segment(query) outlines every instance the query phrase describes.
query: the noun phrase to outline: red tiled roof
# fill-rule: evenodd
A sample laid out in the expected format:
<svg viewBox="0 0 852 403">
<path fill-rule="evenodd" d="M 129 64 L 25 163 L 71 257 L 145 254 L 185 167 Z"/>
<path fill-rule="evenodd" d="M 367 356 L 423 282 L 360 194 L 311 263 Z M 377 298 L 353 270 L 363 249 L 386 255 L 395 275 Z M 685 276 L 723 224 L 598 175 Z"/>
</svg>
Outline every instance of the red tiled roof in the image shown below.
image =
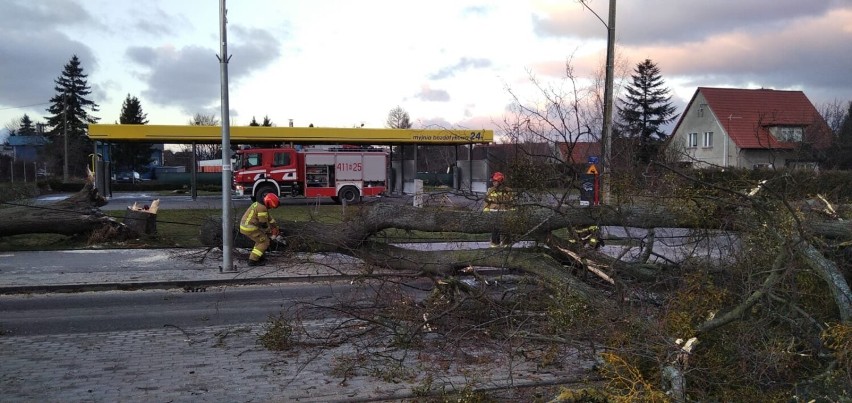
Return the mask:
<svg viewBox="0 0 852 403">
<path fill-rule="evenodd" d="M 601 151 L 600 142 L 579 142 L 573 143 L 570 156 L 568 156 L 568 149 L 571 143 L 559 143 L 559 149 L 563 158 L 568 158 L 568 163 L 579 164 L 584 164 L 588 162 L 588 156 L 594 156 L 601 157 Z"/>
<path fill-rule="evenodd" d="M 745 89 L 698 87 L 693 101 L 699 92 L 704 96 L 710 109 L 738 147 L 743 148 L 794 148 L 797 144 L 777 141 L 767 129 L 771 126 L 805 126 L 805 141 L 814 145 L 815 148 L 827 148 L 831 143 L 832 137 L 831 132 L 823 118 L 802 91 L 787 91 L 767 89 Z"/>
</svg>

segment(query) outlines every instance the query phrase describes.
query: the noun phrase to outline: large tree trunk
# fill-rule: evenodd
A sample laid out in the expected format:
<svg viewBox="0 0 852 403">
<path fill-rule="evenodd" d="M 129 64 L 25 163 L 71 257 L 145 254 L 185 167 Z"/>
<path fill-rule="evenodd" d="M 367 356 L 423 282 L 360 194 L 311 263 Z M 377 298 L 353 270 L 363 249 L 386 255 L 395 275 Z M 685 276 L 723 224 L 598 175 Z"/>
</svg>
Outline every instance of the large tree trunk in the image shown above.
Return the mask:
<svg viewBox="0 0 852 403">
<path fill-rule="evenodd" d="M 89 180 L 80 191 L 66 199 L 43 206 L 27 205 L 14 205 L 0 210 L 0 237 L 24 234 L 47 233 L 67 235 L 74 235 L 86 233 L 101 229 L 107 226 L 121 230 L 125 226 L 102 213 L 99 207 L 108 204 Z"/>
<path fill-rule="evenodd" d="M 569 287 L 587 297 L 595 294 L 592 288 L 579 281 L 565 269 L 565 264 L 589 268 L 585 261 L 593 262 L 597 275 L 608 281 L 639 280 L 653 280 L 660 270 L 655 264 L 640 262 L 626 262 L 592 250 L 585 250 L 581 246 L 554 235 L 554 230 L 571 229 L 591 224 L 653 228 L 662 227 L 695 228 L 711 227 L 738 230 L 739 221 L 729 221 L 732 228 L 726 228 L 718 222 L 699 222 L 689 217 L 682 218 L 674 212 L 661 208 L 626 207 L 622 208 L 572 208 L 560 210 L 530 207 L 500 214 L 469 211 L 418 208 L 391 204 L 376 204 L 361 207 L 357 218 L 338 224 L 280 221 L 282 232 L 286 237 L 291 251 L 339 253 L 359 258 L 368 264 L 387 269 L 419 273 L 426 276 L 447 276 L 470 266 L 500 267 L 534 275 L 548 287 Z M 549 248 L 517 249 L 482 249 L 427 252 L 400 248 L 376 241 L 372 238 L 382 230 L 391 229 L 478 234 L 490 233 L 492 229 L 502 225 L 504 232 L 523 234 L 537 240 Z M 810 221 L 808 231 L 831 238 L 852 239 L 852 223 L 845 221 Z M 202 242 L 209 247 L 221 246 L 221 222 L 213 218 L 202 225 Z M 844 303 L 841 313 L 852 309 L 852 301 L 843 301 L 849 290 L 835 281 L 830 287 L 839 287 L 836 293 L 838 303 Z M 820 273 L 824 278 L 838 280 L 836 274 Z M 238 240 L 237 246 L 251 246 Z"/>
</svg>

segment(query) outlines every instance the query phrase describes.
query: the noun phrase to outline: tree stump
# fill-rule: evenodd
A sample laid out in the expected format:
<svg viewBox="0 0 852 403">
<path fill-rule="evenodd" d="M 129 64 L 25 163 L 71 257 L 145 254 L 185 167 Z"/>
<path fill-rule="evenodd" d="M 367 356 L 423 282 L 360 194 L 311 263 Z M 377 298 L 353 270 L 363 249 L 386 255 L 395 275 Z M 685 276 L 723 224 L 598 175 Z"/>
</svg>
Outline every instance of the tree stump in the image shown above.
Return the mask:
<svg viewBox="0 0 852 403">
<path fill-rule="evenodd" d="M 134 202 L 134 205 L 127 208 L 123 222 L 128 229 L 140 236 L 152 236 L 157 234 L 157 208 L 160 200 L 155 200 L 151 207 L 146 206 L 139 208 Z"/>
</svg>

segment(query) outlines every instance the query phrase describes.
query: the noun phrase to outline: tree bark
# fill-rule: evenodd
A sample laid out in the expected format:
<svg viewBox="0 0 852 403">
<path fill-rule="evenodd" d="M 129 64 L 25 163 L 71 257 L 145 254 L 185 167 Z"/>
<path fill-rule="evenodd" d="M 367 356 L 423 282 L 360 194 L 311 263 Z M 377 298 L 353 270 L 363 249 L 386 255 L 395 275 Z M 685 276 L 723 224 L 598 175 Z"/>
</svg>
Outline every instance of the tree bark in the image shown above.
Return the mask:
<svg viewBox="0 0 852 403">
<path fill-rule="evenodd" d="M 106 200 L 101 196 L 91 182 L 87 182 L 81 190 L 68 198 L 51 204 L 42 206 L 26 205 L 14 205 L 0 210 L 0 237 L 25 234 L 48 233 L 67 235 L 75 235 L 89 232 L 108 226 L 123 228 L 123 225 L 102 213 L 99 207 L 107 204 Z"/>
<path fill-rule="evenodd" d="M 125 216 L 123 222 L 127 229 L 141 236 L 152 236 L 157 234 L 157 214 L 146 210 L 135 210 L 129 207 L 125 212 Z"/>
</svg>

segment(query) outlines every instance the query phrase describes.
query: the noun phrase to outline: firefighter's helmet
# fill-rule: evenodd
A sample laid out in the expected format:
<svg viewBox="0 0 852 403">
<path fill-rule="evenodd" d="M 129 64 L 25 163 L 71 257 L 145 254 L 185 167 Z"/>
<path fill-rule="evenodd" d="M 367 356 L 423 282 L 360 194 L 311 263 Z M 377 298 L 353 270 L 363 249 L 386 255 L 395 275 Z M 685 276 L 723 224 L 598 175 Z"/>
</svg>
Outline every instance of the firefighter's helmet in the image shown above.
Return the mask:
<svg viewBox="0 0 852 403">
<path fill-rule="evenodd" d="M 279 205 L 279 200 L 278 196 L 273 193 L 269 193 L 264 196 L 263 201 L 264 205 L 268 208 L 277 208 Z"/>
<path fill-rule="evenodd" d="M 500 172 L 496 172 L 492 175 L 491 179 L 492 181 L 503 182 L 504 178 L 505 179 L 504 175 Z"/>
</svg>

